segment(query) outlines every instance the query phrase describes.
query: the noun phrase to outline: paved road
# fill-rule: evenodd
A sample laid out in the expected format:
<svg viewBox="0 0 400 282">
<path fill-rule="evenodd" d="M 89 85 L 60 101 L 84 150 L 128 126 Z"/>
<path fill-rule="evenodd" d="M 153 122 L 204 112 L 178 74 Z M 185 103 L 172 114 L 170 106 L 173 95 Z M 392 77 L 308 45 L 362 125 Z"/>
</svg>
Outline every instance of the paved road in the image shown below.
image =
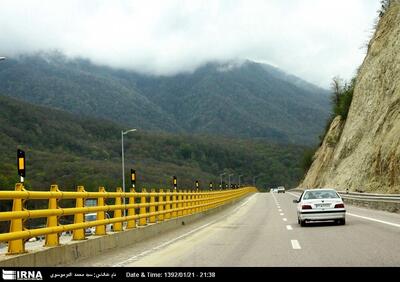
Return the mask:
<svg viewBox="0 0 400 282">
<path fill-rule="evenodd" d="M 303 228 L 297 224 L 295 204 L 291 202 L 299 194 L 289 193 L 282 194 L 258 193 L 244 200 L 237 205 L 201 221 L 183 227 L 174 231 L 121 250 L 114 250 L 97 257 L 77 262 L 75 266 L 234 266 L 400 266 L 400 215 L 390 213 L 359 208 L 347 205 L 347 222 L 345 226 L 339 226 L 332 223 L 316 223 Z"/>
</svg>

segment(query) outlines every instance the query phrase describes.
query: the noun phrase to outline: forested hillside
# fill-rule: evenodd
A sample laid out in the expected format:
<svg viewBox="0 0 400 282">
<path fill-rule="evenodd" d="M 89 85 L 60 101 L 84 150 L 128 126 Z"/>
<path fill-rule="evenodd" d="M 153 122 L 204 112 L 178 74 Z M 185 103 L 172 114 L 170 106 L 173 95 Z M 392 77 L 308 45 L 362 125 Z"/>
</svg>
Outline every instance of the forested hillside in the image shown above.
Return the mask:
<svg viewBox="0 0 400 282">
<path fill-rule="evenodd" d="M 121 185 L 121 148 L 120 131 L 122 126 L 106 120 L 78 117 L 62 111 L 34 105 L 0 95 L 0 189 L 11 189 L 17 181 L 15 160 L 17 146 L 27 152 L 27 188 L 47 190 L 51 184 L 58 183 L 64 191 L 74 189 L 75 185 L 84 185 L 89 191 L 103 185 L 112 190 Z M 244 139 L 233 139 L 220 137 L 216 135 L 179 135 L 139 130 L 125 136 L 125 150 L 126 170 L 132 167 L 138 171 L 138 187 L 170 187 L 172 175 L 177 175 L 182 188 L 192 188 L 195 180 L 199 179 L 203 188 L 207 187 L 209 180 L 219 184 L 219 174 L 225 170 L 236 174 L 231 182 L 237 182 L 237 175 L 243 174 L 242 182 L 252 183 L 253 175 L 264 174 L 257 179 L 258 187 L 285 185 L 289 187 L 295 185 L 301 175 L 299 160 L 304 149 L 300 146 L 274 144 L 263 141 L 252 141 Z"/>
<path fill-rule="evenodd" d="M 88 116 L 110 120 L 131 127 L 136 127 L 143 130 L 196 134 L 218 134 L 226 137 L 255 138 L 286 144 L 315 145 L 329 115 L 329 98 L 326 91 L 271 66 L 250 61 L 217 63 L 209 63 L 191 73 L 183 73 L 171 76 L 155 76 L 140 74 L 135 72 L 94 65 L 90 61 L 82 59 L 70 59 L 56 52 L 10 58 L 2 63 L 0 70 L 0 93 L 40 105 L 61 109 L 82 116 Z"/>
</svg>

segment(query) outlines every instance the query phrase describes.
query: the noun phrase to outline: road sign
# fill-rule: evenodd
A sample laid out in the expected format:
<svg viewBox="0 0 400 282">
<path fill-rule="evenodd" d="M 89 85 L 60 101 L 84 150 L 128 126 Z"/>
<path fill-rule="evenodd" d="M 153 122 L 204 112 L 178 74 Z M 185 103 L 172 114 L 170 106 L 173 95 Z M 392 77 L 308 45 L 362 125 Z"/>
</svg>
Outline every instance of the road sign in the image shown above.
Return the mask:
<svg viewBox="0 0 400 282">
<path fill-rule="evenodd" d="M 17 149 L 17 165 L 18 175 L 19 175 L 21 179 L 21 183 L 25 182 L 24 181 L 24 178 L 26 174 L 26 167 L 25 156 L 25 152 L 19 149 Z"/>
<path fill-rule="evenodd" d="M 177 189 L 177 177 L 175 176 L 173 176 L 173 185 L 174 189 Z"/>
<path fill-rule="evenodd" d="M 199 189 L 199 181 L 197 180 L 196 179 L 195 184 L 196 188 Z"/>
<path fill-rule="evenodd" d="M 210 181 L 209 186 L 209 187 L 211 191 L 213 187 L 213 183 L 211 182 Z"/>
<path fill-rule="evenodd" d="M 136 171 L 132 169 L 131 170 L 131 184 L 132 188 L 135 188 L 136 184 Z"/>
</svg>

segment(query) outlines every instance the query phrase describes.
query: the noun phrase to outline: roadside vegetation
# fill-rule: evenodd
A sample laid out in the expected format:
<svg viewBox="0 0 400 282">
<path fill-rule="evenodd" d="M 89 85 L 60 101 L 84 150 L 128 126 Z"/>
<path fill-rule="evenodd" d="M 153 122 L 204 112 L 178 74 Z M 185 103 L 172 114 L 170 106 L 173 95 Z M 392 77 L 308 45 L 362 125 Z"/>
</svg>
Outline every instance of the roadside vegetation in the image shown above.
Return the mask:
<svg viewBox="0 0 400 282">
<path fill-rule="evenodd" d="M 313 161 L 313 157 L 316 151 L 322 144 L 333 120 L 335 117 L 340 116 L 342 121 L 346 121 L 352 101 L 356 78 L 351 79 L 350 82 L 344 82 L 340 77 L 333 77 L 331 85 L 331 105 L 332 105 L 330 118 L 328 119 L 323 132 L 320 136 L 320 141 L 319 146 L 311 149 L 305 150 L 301 161 L 301 167 L 305 175 L 311 166 Z"/>
</svg>

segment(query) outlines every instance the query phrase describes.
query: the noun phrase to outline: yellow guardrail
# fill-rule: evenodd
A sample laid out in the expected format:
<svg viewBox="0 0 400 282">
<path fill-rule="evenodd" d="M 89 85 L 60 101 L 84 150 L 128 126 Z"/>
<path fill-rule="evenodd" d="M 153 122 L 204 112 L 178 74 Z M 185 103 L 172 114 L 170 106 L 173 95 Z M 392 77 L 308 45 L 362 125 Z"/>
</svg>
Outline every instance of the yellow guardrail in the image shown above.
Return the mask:
<svg viewBox="0 0 400 282">
<path fill-rule="evenodd" d="M 165 190 L 165 193 L 162 189 L 157 192 L 153 189 L 148 193 L 144 188 L 141 193 L 133 190 L 124 193 L 121 188 L 117 188 L 115 192 L 107 192 L 104 187 L 100 187 L 98 192 L 86 192 L 83 186 L 78 186 L 76 192 L 64 192 L 59 190 L 57 185 L 52 185 L 49 192 L 24 190 L 23 184 L 18 183 L 13 191 L 0 191 L 0 200 L 13 200 L 12 211 L 0 212 L 0 221 L 10 221 L 10 232 L 0 234 L 0 242 L 8 242 L 8 254 L 20 254 L 25 252 L 25 240 L 40 236 L 45 236 L 45 247 L 51 247 L 59 245 L 59 237 L 61 233 L 72 231 L 72 240 L 85 240 L 85 228 L 95 227 L 95 235 L 106 235 L 106 225 L 112 224 L 114 232 L 123 231 L 126 222 L 126 229 L 130 229 L 160 222 L 178 217 L 202 212 L 225 204 L 233 200 L 257 191 L 255 187 L 246 187 L 238 189 L 210 191 Z M 26 229 L 23 222 L 33 218 L 47 218 L 46 228 Z M 25 205 L 27 200 L 48 200 L 48 209 L 26 210 Z M 58 204 L 58 200 L 70 199 L 75 200 L 75 208 L 61 208 Z M 62 225 L 58 223 L 61 216 L 74 215 L 74 223 Z M 85 213 L 97 213 L 96 220 L 85 222 Z M 85 199 L 96 199 L 97 206 L 85 206 Z M 112 218 L 106 218 L 105 212 L 114 211 Z M 114 205 L 106 205 L 106 199 L 114 199 Z M 124 198 L 129 200 L 124 205 Z"/>
</svg>

